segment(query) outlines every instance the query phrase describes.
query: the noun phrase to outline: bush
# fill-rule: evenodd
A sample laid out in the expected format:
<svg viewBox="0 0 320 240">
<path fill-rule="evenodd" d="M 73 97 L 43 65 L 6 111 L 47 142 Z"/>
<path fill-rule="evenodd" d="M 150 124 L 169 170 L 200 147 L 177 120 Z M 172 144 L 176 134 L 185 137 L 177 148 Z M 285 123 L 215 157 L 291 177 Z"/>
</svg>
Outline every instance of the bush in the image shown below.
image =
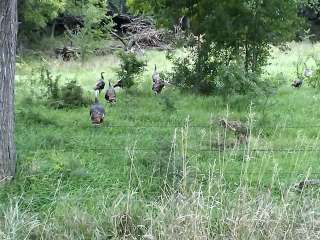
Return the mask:
<svg viewBox="0 0 320 240">
<path fill-rule="evenodd" d="M 128 89 L 132 87 L 134 85 L 134 81 L 135 77 L 136 77 L 144 71 L 144 67 L 147 66 L 145 62 L 137 58 L 135 54 L 133 53 L 128 53 L 120 52 L 119 56 L 121 63 L 120 68 L 117 72 L 119 79 L 123 81 L 124 87 L 124 88 Z"/>
<path fill-rule="evenodd" d="M 241 63 L 241 59 L 227 62 L 221 57 L 216 55 L 214 51 L 210 52 L 204 52 L 207 50 L 203 49 L 204 50 L 192 50 L 186 57 L 180 58 L 168 57 L 174 62 L 173 71 L 168 77 L 173 84 L 185 90 L 190 90 L 194 92 L 207 95 L 214 94 L 225 96 L 237 94 L 243 95 L 256 92 L 259 88 L 260 79 L 258 74 L 250 71 L 247 71 L 243 63 Z"/>
<path fill-rule="evenodd" d="M 86 105 L 89 105 L 91 101 L 84 94 L 82 87 L 78 84 L 76 80 L 71 80 L 64 85 L 65 86 L 60 86 L 60 76 L 54 76 L 49 69 L 47 65 L 43 65 L 38 69 L 32 69 L 32 76 L 27 84 L 31 85 L 26 87 L 30 90 L 30 101 L 32 102 L 34 97 L 41 100 L 46 104 L 52 107 L 57 108 L 74 107 L 78 107 Z M 37 71 L 40 71 L 39 75 L 38 76 Z M 25 96 L 27 100 L 28 96 L 26 95 Z"/>
<path fill-rule="evenodd" d="M 84 96 L 83 90 L 81 86 L 79 85 L 78 84 L 76 80 L 71 80 L 62 87 L 61 88 L 61 101 L 63 102 L 63 106 L 66 107 L 76 107 L 85 106 L 89 104 L 90 102 L 90 100 Z"/>
</svg>

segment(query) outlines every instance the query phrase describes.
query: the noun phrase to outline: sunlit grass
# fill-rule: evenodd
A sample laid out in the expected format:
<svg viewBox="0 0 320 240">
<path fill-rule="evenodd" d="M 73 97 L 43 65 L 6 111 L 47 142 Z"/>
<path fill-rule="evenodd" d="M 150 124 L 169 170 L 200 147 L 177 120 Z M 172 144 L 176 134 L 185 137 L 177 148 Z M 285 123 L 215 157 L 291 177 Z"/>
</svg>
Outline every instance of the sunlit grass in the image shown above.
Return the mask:
<svg viewBox="0 0 320 240">
<path fill-rule="evenodd" d="M 170 70 L 171 66 L 165 56 L 165 52 L 150 51 L 141 57 L 148 62 L 145 73 L 139 78 L 134 90 L 129 92 L 119 91 L 117 103 L 111 106 L 106 103 L 101 94 L 100 99 L 107 111 L 105 124 L 99 128 L 93 128 L 90 124 L 88 107 L 60 110 L 47 107 L 37 102 L 26 102 L 27 91 L 23 82 L 30 80 L 32 71 L 44 61 L 55 75 L 61 75 L 61 84 L 75 78 L 93 99 L 92 89 L 102 70 L 106 72 L 105 78 L 117 82 L 116 69 L 120 65 L 116 56 L 93 57 L 87 62 L 63 62 L 59 59 L 18 59 L 16 110 L 16 138 L 18 157 L 18 171 L 16 180 L 0 190 L 0 223 L 8 223 L 13 219 L 8 216 L 15 216 L 16 225 L 0 225 L 0 239 L 129 239 L 282 239 L 286 237 L 291 239 L 316 239 L 319 234 L 314 221 L 316 213 L 308 210 L 319 206 L 317 189 L 306 192 L 307 196 L 303 199 L 293 188 L 293 184 L 307 177 L 318 178 L 320 174 L 319 157 L 319 92 L 305 85 L 300 89 L 292 89 L 289 84 L 295 77 L 296 62 L 318 52 L 320 45 L 307 43 L 290 43 L 291 50 L 283 52 L 273 47 L 273 56 L 267 69 L 273 80 L 282 84 L 267 102 L 265 96 L 252 97 L 234 96 L 225 100 L 217 96 L 199 96 L 189 93 L 183 93 L 171 86 L 165 88 L 161 95 L 153 96 L 151 89 L 151 74 L 156 63 L 159 71 Z M 248 144 L 234 145 L 236 139 L 233 133 L 220 128 L 216 122 L 221 117 L 248 122 L 252 131 Z M 307 66 L 314 67 L 314 62 L 308 58 Z M 165 99 L 174 105 L 174 109 L 168 108 Z"/>
</svg>

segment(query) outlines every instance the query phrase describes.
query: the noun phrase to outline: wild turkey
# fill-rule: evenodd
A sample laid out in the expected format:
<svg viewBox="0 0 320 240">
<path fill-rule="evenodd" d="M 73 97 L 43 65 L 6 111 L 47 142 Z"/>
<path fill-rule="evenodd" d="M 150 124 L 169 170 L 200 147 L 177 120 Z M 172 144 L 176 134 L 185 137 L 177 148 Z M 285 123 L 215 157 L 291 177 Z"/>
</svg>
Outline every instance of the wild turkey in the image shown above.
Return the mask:
<svg viewBox="0 0 320 240">
<path fill-rule="evenodd" d="M 239 143 L 244 143 L 246 144 L 248 140 L 248 134 L 249 134 L 247 126 L 243 123 L 239 121 L 230 121 L 226 119 L 222 118 L 223 119 L 219 119 L 218 124 L 225 129 L 229 129 L 229 130 L 233 131 Z"/>
<path fill-rule="evenodd" d="M 118 87 L 123 88 L 124 87 L 124 83 L 123 80 L 119 80 L 113 87 L 115 88 Z"/>
<path fill-rule="evenodd" d="M 95 100 L 94 104 L 91 105 L 90 110 L 90 118 L 93 126 L 98 126 L 102 123 L 103 123 L 105 115 L 105 111 L 104 107 L 100 104 L 98 98 L 99 92 L 97 89 L 95 92 Z"/>
<path fill-rule="evenodd" d="M 94 89 L 96 92 L 98 89 L 99 93 L 104 89 L 105 86 L 104 77 L 104 75 L 103 77 L 104 72 L 101 72 L 101 80 L 100 78 L 96 84 L 95 88 Z"/>
<path fill-rule="evenodd" d="M 306 179 L 302 181 L 301 181 L 294 185 L 294 187 L 297 189 L 295 190 L 302 191 L 304 188 L 312 186 L 317 186 L 315 185 L 319 186 L 320 184 L 320 179 Z"/>
<path fill-rule="evenodd" d="M 162 90 L 165 85 L 164 81 L 162 80 L 161 79 L 159 73 L 158 74 L 157 69 L 156 64 L 152 76 L 153 85 L 152 83 L 152 89 L 154 92 L 154 94 L 159 94 Z"/>
<path fill-rule="evenodd" d="M 114 88 L 111 84 L 110 79 L 109 81 L 109 87 L 106 92 L 105 95 L 105 99 L 110 103 L 115 103 L 116 101 L 116 93 Z"/>
<path fill-rule="evenodd" d="M 154 82 L 152 86 L 152 90 L 154 91 L 154 94 L 158 94 L 161 93 L 162 90 L 165 85 L 164 80 L 163 82 L 160 78 L 159 80 L 156 80 L 156 82 Z"/>
<path fill-rule="evenodd" d="M 303 80 L 299 79 L 297 79 L 293 81 L 291 85 L 292 86 L 296 88 L 300 88 L 303 83 Z"/>
</svg>

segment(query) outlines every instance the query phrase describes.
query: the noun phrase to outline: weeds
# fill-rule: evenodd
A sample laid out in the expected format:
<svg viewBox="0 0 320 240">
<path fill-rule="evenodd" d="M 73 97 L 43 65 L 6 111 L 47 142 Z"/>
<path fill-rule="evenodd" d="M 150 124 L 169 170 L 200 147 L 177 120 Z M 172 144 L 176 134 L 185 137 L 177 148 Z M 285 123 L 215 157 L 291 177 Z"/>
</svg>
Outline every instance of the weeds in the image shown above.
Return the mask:
<svg viewBox="0 0 320 240">
<path fill-rule="evenodd" d="M 48 105 L 55 108 L 69 108 L 85 106 L 89 105 L 91 102 L 89 98 L 84 95 L 83 89 L 77 82 L 77 80 L 71 80 L 64 85 L 60 87 L 60 75 L 54 76 L 47 65 L 44 64 L 38 69 L 39 73 L 39 78 L 37 78 L 37 70 L 35 69 L 32 70 L 32 77 L 28 84 L 30 84 L 30 91 L 29 95 L 25 94 L 24 98 L 31 103 L 40 100 L 44 101 Z"/>
</svg>

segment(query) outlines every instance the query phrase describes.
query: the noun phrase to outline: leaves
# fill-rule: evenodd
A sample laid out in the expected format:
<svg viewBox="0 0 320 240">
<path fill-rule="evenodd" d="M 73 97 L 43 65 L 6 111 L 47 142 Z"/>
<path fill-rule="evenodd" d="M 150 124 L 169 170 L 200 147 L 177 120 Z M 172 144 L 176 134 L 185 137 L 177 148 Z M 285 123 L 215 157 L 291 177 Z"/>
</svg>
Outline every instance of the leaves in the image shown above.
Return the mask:
<svg viewBox="0 0 320 240">
<path fill-rule="evenodd" d="M 19 7 L 20 16 L 21 16 L 23 23 L 31 28 L 38 29 L 46 27 L 47 23 L 56 17 L 65 10 L 66 0 L 44 0 L 46 1 L 40 0 L 24 0 Z"/>
</svg>

